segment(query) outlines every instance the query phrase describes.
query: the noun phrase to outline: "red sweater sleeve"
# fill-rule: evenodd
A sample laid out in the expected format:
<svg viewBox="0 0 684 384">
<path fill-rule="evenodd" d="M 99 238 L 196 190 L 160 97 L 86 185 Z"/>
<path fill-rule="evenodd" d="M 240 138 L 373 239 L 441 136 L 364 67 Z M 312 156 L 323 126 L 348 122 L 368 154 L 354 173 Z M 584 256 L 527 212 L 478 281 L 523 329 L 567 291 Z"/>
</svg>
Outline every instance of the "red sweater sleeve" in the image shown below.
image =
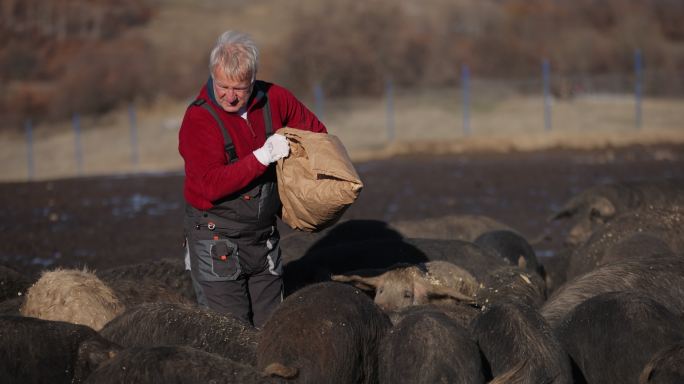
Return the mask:
<svg viewBox="0 0 684 384">
<path fill-rule="evenodd" d="M 208 209 L 212 206 L 211 202 L 236 192 L 248 185 L 254 178 L 264 173 L 267 167 L 261 164 L 252 153 L 239 157 L 236 162 L 226 164 L 226 156 L 224 148 L 224 139 L 213 118 L 207 111 L 197 107 L 190 107 L 186 112 L 179 133 L 179 151 L 185 162 L 185 197 L 189 203 L 199 209 Z"/>
<path fill-rule="evenodd" d="M 311 111 L 302 103 L 288 90 L 273 84 L 272 89 L 269 93 L 270 100 L 275 101 L 274 115 L 272 119 L 280 121 L 274 121 L 277 127 L 284 127 L 284 126 L 316 132 L 327 133 L 327 129 Z"/>
</svg>

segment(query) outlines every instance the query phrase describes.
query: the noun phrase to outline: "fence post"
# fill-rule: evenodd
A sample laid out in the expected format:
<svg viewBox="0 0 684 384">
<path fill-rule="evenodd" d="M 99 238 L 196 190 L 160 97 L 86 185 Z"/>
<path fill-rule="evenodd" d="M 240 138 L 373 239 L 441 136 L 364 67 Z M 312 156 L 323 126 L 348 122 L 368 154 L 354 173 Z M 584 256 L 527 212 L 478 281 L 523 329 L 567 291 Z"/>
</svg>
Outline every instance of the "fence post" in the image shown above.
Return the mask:
<svg viewBox="0 0 684 384">
<path fill-rule="evenodd" d="M 387 136 L 389 143 L 395 140 L 394 114 L 394 86 L 392 80 L 388 79 L 386 82 L 386 91 L 385 91 L 387 103 L 386 110 L 386 122 Z"/>
<path fill-rule="evenodd" d="M 132 166 L 137 167 L 139 162 L 138 145 L 137 119 L 136 109 L 133 103 L 130 103 L 128 108 L 129 112 L 130 130 L 131 157 Z"/>
<path fill-rule="evenodd" d="M 635 77 L 635 124 L 637 130 L 641 129 L 642 123 L 642 103 L 643 81 L 643 64 L 641 51 L 637 48 L 634 55 Z"/>
<path fill-rule="evenodd" d="M 551 73 L 550 63 L 548 59 L 543 59 L 542 64 L 543 87 L 544 107 L 544 126 L 546 132 L 551 131 L 552 127 L 551 112 L 552 105 L 552 101 L 550 89 L 550 71 Z"/>
<path fill-rule="evenodd" d="M 314 94 L 315 106 L 315 113 L 319 120 L 323 121 L 324 107 L 324 96 L 323 89 L 320 83 L 316 83 L 313 90 Z"/>
<path fill-rule="evenodd" d="M 34 177 L 34 170 L 33 147 L 32 120 L 28 119 L 25 122 L 25 128 L 27 147 L 27 164 L 28 180 L 32 181 Z"/>
<path fill-rule="evenodd" d="M 462 101 L 463 117 L 463 132 L 465 136 L 470 136 L 470 71 L 468 65 L 462 63 L 461 72 Z"/>
<path fill-rule="evenodd" d="M 83 167 L 83 157 L 81 143 L 81 135 L 80 118 L 78 114 L 74 113 L 72 120 L 73 127 L 75 136 L 75 158 L 77 169 L 77 173 L 80 177 L 82 175 Z"/>
</svg>

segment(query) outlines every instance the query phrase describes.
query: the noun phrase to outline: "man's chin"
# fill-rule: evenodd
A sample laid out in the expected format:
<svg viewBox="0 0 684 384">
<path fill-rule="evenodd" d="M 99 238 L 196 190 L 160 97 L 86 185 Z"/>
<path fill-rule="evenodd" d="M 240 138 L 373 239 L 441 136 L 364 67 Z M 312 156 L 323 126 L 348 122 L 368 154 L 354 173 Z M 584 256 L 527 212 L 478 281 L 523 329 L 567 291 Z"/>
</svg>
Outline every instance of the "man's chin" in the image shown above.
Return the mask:
<svg viewBox="0 0 684 384">
<path fill-rule="evenodd" d="M 226 112 L 233 113 L 237 112 L 240 108 L 239 105 L 233 106 L 232 105 L 220 104 L 221 106 Z"/>
</svg>

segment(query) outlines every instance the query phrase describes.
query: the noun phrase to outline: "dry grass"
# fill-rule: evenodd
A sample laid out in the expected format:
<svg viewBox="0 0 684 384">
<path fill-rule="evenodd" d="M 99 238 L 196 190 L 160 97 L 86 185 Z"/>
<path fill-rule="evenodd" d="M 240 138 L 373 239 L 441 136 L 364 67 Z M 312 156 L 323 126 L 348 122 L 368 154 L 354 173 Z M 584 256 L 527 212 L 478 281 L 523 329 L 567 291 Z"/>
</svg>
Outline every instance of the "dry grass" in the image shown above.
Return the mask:
<svg viewBox="0 0 684 384">
<path fill-rule="evenodd" d="M 541 97 L 515 96 L 491 102 L 489 106 L 471 107 L 470 116 L 470 134 L 464 132 L 463 116 L 458 92 L 444 92 L 440 103 L 425 103 L 426 98 L 413 98 L 406 95 L 396 99 L 394 123 L 395 141 L 388 144 L 387 111 L 386 104 L 381 100 L 358 101 L 344 105 L 345 109 L 330 113 L 330 119 L 325 121 L 331 132 L 339 136 L 348 148 L 353 157 L 358 160 L 404 153 L 458 153 L 466 151 L 493 151 L 534 150 L 554 147 L 593 148 L 628 145 L 637 143 L 682 142 L 684 133 L 680 123 L 684 117 L 684 100 L 647 99 L 642 106 L 642 127 L 637 129 L 635 123 L 635 104 L 633 99 L 625 97 L 579 98 L 574 100 L 554 102 L 551 109 L 552 123 L 550 132 L 545 130 L 543 101 Z M 452 100 L 451 107 L 443 99 Z"/>
<path fill-rule="evenodd" d="M 144 36 L 156 50 L 156 54 L 164 72 L 176 73 L 180 76 L 193 78 L 203 81 L 209 73 L 206 67 L 210 50 L 219 34 L 229 29 L 242 31 L 252 36 L 259 46 L 261 53 L 261 62 L 260 73 L 269 78 L 274 71 L 273 66 L 277 65 L 278 59 L 275 55 L 276 48 L 289 33 L 295 22 L 293 12 L 273 12 L 274 8 L 283 6 L 274 0 L 265 0 L 257 2 L 234 1 L 230 2 L 212 1 L 174 1 L 166 0 L 164 6 L 158 8 L 158 12 L 149 24 L 144 29 Z M 297 0 L 289 3 L 289 7 L 304 3 L 309 0 Z M 169 82 L 177 79 L 168 79 Z"/>
<path fill-rule="evenodd" d="M 634 101 L 630 98 L 616 96 L 578 98 L 574 100 L 554 102 L 552 109 L 553 123 L 551 132 L 544 131 L 543 101 L 540 97 L 520 96 L 491 100 L 471 109 L 471 135 L 464 135 L 459 92 L 454 89 L 428 93 L 403 93 L 395 97 L 395 141 L 388 141 L 386 100 L 382 99 L 351 99 L 326 101 L 323 119 L 332 134 L 338 135 L 355 161 L 412 153 L 440 154 L 470 151 L 525 151 L 556 147 L 591 148 L 656 143 L 684 143 L 684 101 L 677 99 L 646 99 L 643 105 L 643 123 L 641 129 L 635 129 Z M 177 134 L 186 104 L 161 99 L 155 104 L 137 111 L 139 157 L 137 165 L 133 165 L 128 110 L 123 110 L 98 118 L 81 119 L 83 175 L 96 175 L 117 173 L 182 171 L 182 161 L 177 150 Z M 75 158 L 75 134 L 70 122 L 56 125 L 43 125 L 33 128 L 34 180 L 79 176 L 79 172 Z M 24 135 L 4 133 L 0 137 L 0 181 L 28 180 L 27 142 Z"/>
</svg>

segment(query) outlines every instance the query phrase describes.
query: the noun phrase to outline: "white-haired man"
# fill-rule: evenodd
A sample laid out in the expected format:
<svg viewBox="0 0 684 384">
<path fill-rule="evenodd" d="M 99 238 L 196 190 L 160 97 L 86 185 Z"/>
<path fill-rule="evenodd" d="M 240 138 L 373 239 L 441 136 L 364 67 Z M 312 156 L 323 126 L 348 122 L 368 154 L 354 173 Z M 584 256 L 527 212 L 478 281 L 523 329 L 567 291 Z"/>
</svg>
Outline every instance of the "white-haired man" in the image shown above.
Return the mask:
<svg viewBox="0 0 684 384">
<path fill-rule="evenodd" d="M 283 289 L 278 230 L 275 222 L 281 207 L 273 163 L 289 154 L 289 145 L 284 136 L 277 134 L 278 129 L 285 126 L 317 132 L 327 132 L 325 126 L 289 91 L 278 85 L 257 80 L 258 50 L 253 40 L 243 33 L 228 31 L 220 36 L 210 55 L 210 77 L 186 112 L 179 133 L 179 151 L 185 162 L 184 196 L 186 201 L 184 224 L 192 276 L 199 303 L 220 312 L 230 313 L 260 328 L 282 299 Z"/>
</svg>

